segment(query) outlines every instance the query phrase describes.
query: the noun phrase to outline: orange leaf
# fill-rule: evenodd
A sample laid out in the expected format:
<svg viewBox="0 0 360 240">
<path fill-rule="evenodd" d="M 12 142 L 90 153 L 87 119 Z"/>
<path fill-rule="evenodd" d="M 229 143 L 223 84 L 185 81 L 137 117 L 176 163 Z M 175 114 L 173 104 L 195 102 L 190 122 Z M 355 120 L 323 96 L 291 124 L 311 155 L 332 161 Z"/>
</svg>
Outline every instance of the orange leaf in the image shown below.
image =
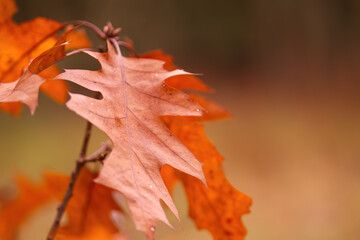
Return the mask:
<svg viewBox="0 0 360 240">
<path fill-rule="evenodd" d="M 212 101 L 205 98 L 205 97 L 193 94 L 190 95 L 193 100 L 199 104 L 206 110 L 202 116 L 196 116 L 188 117 L 190 120 L 190 118 L 197 121 L 208 121 L 217 120 L 225 118 L 228 118 L 232 116 L 230 112 L 218 104 Z"/>
<path fill-rule="evenodd" d="M 17 12 L 17 8 L 15 2 L 12 0 L 1 0 L 0 3 L 0 23 L 8 21 L 13 15 L 14 14 Z"/>
<path fill-rule="evenodd" d="M 27 67 L 30 61 L 41 53 L 53 46 L 56 41 L 55 35 L 64 25 L 52 20 L 44 18 L 36 18 L 33 20 L 19 24 L 14 23 L 11 18 L 17 10 L 14 0 L 0 0 L 0 44 L 1 48 L 0 59 L 0 83 L 7 83 L 16 81 L 19 78 L 24 67 Z M 43 92 L 61 104 L 67 100 L 67 84 L 63 81 L 47 81 L 41 88 Z M 74 33 L 70 34 L 70 39 L 75 39 L 80 41 L 76 43 L 72 43 L 71 47 L 89 47 L 89 42 L 83 33 Z M 21 110 L 21 105 L 12 103 L 1 103 L 0 108 L 3 110 L 14 115 L 18 115 Z M 46 69 L 46 73 L 41 71 L 40 76 L 46 79 L 50 79 L 60 73 L 56 65 Z"/>
<path fill-rule="evenodd" d="M 22 224 L 27 221 L 30 215 L 35 212 L 37 208 L 47 203 L 51 199 L 51 195 L 43 184 L 33 184 L 30 180 L 23 176 L 16 178 L 19 191 L 19 195 L 15 200 L 5 203 L 2 209 L 0 209 L 0 239 L 5 240 L 15 240 L 17 235 L 17 231 Z"/>
<path fill-rule="evenodd" d="M 91 173 L 88 169 L 82 169 L 77 181 L 75 185 L 73 198 L 69 202 L 66 211 L 68 218 L 66 225 L 59 228 L 56 239 L 77 240 L 85 240 L 112 239 L 113 237 L 118 231 L 110 218 L 110 212 L 114 210 L 120 210 L 118 206 L 114 201 L 112 197 L 112 190 L 104 186 L 94 183 L 93 180 L 98 174 Z M 45 175 L 45 180 L 49 189 L 59 201 L 61 201 L 68 185 L 70 178 L 62 174 L 52 173 Z"/>
<path fill-rule="evenodd" d="M 188 199 L 190 211 L 190 215 L 194 220 L 199 229 L 206 229 L 210 231 L 215 239 L 240 240 L 244 238 L 246 230 L 241 220 L 242 215 L 249 212 L 249 207 L 251 204 L 251 199 L 246 195 L 235 189 L 227 180 L 222 170 L 221 163 L 223 158 L 221 157 L 212 143 L 205 137 L 203 126 L 188 118 L 174 117 L 166 117 L 165 120 L 169 128 L 189 149 L 203 164 L 203 168 L 208 186 L 208 189 L 197 179 L 173 169 L 162 169 L 162 175 L 165 182 L 169 182 L 170 192 L 176 177 L 184 184 Z"/>
<path fill-rule="evenodd" d="M 182 76 L 173 76 L 166 79 L 166 83 L 170 86 L 181 90 L 185 89 L 189 89 L 199 91 L 207 91 L 205 92 L 211 91 L 211 88 L 210 88 L 206 85 L 199 79 L 191 75 L 185 75 L 187 76 L 180 75 Z M 139 56 L 141 57 L 139 58 L 157 59 L 165 62 L 164 67 L 165 70 L 172 71 L 178 69 L 173 63 L 173 57 L 169 55 L 167 55 L 163 52 L 160 50 L 155 50 L 148 53 Z"/>
<path fill-rule="evenodd" d="M 92 45 L 86 34 L 86 32 L 82 29 L 77 29 L 76 31 L 72 31 L 68 34 L 67 39 L 67 41 L 70 43 L 66 45 L 66 50 L 70 50 L 84 48 L 88 48 Z"/>
<path fill-rule="evenodd" d="M 183 183 L 187 194 L 191 216 L 199 229 L 208 229 L 216 240 L 222 239 L 239 240 L 245 238 L 246 230 L 241 220 L 242 215 L 249 212 L 249 207 L 251 203 L 251 198 L 232 187 L 226 178 L 222 170 L 221 163 L 223 159 L 216 150 L 215 146 L 205 137 L 203 126 L 195 122 L 198 121 L 205 121 L 223 118 L 231 116 L 229 112 L 222 107 L 200 96 L 192 95 L 192 98 L 196 101 L 206 110 L 204 115 L 199 117 L 165 117 L 164 120 L 169 128 L 189 149 L 197 158 L 200 162 L 204 163 L 203 168 L 208 185 L 207 189 L 203 184 L 193 177 L 180 172 L 169 166 L 164 166 L 161 172 L 164 181 L 170 192 L 171 192 L 175 183 L 179 180 Z"/>
<path fill-rule="evenodd" d="M 0 54 L 0 83 L 7 83 L 16 81 L 20 76 L 23 68 L 29 64 L 30 60 L 38 55 L 45 50 L 51 47 L 55 42 L 55 38 L 50 36 L 55 34 L 62 26 L 61 24 L 51 20 L 43 18 L 37 18 L 31 21 L 22 23 L 18 25 L 11 20 L 12 14 L 7 14 L 8 19 L 4 19 L 0 24 L 0 45 L 2 50 Z M 19 104 L 9 107 L 5 106 L 8 104 L 1 104 L 0 108 L 6 109 L 15 115 L 20 112 L 20 106 Z M 8 1 L 0 0 L 0 12 L 5 11 L 9 6 L 14 5 L 13 1 Z M 56 68 L 55 76 L 58 72 Z M 16 11 L 12 11 L 13 14 Z"/>
<path fill-rule="evenodd" d="M 121 211 L 113 199 L 111 189 L 95 183 L 92 181 L 97 175 L 92 173 L 85 167 L 80 174 L 74 188 L 74 194 L 69 203 L 66 212 L 68 216 L 68 220 L 66 225 L 59 228 L 56 237 L 59 240 L 63 239 L 70 240 L 93 240 L 97 239 L 112 240 L 115 235 L 120 236 L 124 239 L 127 239 L 123 234 L 118 232 L 110 217 L 110 213 L 114 210 Z M 65 175 L 57 173 L 46 173 L 41 184 L 34 184 L 28 179 L 24 177 L 18 177 L 17 182 L 19 190 L 19 196 L 13 201 L 6 202 L 0 210 L 0 239 L 5 240 L 15 240 L 19 226 L 29 220 L 30 215 L 35 212 L 38 208 L 54 199 L 61 201 L 66 191 L 69 181 L 69 177 Z"/>
<path fill-rule="evenodd" d="M 20 113 L 22 109 L 22 103 L 18 102 L 0 102 L 0 109 L 5 112 L 11 114 L 15 116 L 18 116 Z"/>
<path fill-rule="evenodd" d="M 108 135 L 112 141 L 114 146 L 113 150 L 105 162 L 99 176 L 96 181 L 121 192 L 127 200 L 137 229 L 145 232 L 149 239 L 153 239 L 156 223 L 160 220 L 169 224 L 160 203 L 161 198 L 177 217 L 177 210 L 161 178 L 160 169 L 164 164 L 168 164 L 180 170 L 196 177 L 204 181 L 201 165 L 196 159 L 166 128 L 160 119 L 160 115 L 171 115 L 200 116 L 202 111 L 199 105 L 190 100 L 189 96 L 178 90 L 165 86 L 164 80 L 172 76 L 188 73 L 181 70 L 167 71 L 163 68 L 163 62 L 158 60 L 138 58 L 126 58 L 116 53 L 112 45 L 108 44 L 108 53 L 101 53 L 89 51 L 84 51 L 99 61 L 102 67 L 100 71 L 78 70 L 66 70 L 57 78 L 69 80 L 91 90 L 100 92 L 104 98 L 99 100 L 78 94 L 72 94 L 67 106 L 81 116 L 90 121 Z"/>
<path fill-rule="evenodd" d="M 232 115 L 221 106 L 203 97 L 196 95 L 191 95 L 192 99 L 197 102 L 206 110 L 202 116 L 180 117 L 163 117 L 172 133 L 174 133 L 203 164 L 203 168 L 208 185 L 208 189 L 197 179 L 189 175 L 185 174 L 166 164 L 161 170 L 161 174 L 168 189 L 171 192 L 175 183 L 179 180 L 184 184 L 188 199 L 190 211 L 190 215 L 194 220 L 198 228 L 210 230 L 215 240 L 225 239 L 234 240 L 240 240 L 244 238 L 246 230 L 241 220 L 242 215 L 249 212 L 249 207 L 251 203 L 251 198 L 232 187 L 226 178 L 222 170 L 221 163 L 223 158 L 218 153 L 213 145 L 206 137 L 204 133 L 203 126 L 194 121 L 207 121 L 230 117 Z M 198 87 L 198 82 L 184 78 L 184 76 L 177 76 L 176 81 L 170 81 L 166 80 L 169 85 L 178 88 L 185 88 L 195 90 L 205 90 Z M 172 58 L 163 54 L 161 51 L 155 51 L 145 56 L 149 58 L 161 59 L 167 62 L 164 67 L 170 69 L 175 69 L 176 67 L 172 65 Z"/>
<path fill-rule="evenodd" d="M 68 97 L 68 87 L 66 82 L 62 80 L 54 80 L 52 78 L 56 77 L 59 73 L 57 66 L 53 65 L 42 71 L 39 75 L 46 79 L 52 79 L 52 80 L 45 81 L 40 87 L 40 88 L 46 95 L 50 97 L 54 100 L 59 103 L 65 103 Z"/>
<path fill-rule="evenodd" d="M 191 98 L 196 102 L 200 104 L 206 110 L 202 116 L 192 116 L 191 118 L 195 120 L 202 121 L 207 121 L 220 119 L 230 117 L 233 115 L 221 106 L 216 103 L 209 100 L 204 97 L 194 94 L 190 94 Z M 198 91 L 211 91 L 211 89 L 207 86 L 199 79 L 191 75 L 176 75 L 165 80 L 166 83 L 171 87 L 179 89 L 186 89 Z M 160 60 L 165 62 L 164 67 L 166 70 L 170 71 L 178 69 L 173 63 L 173 57 L 164 53 L 160 50 L 155 50 L 148 53 L 138 56 L 141 58 L 155 59 Z M 129 43 L 132 45 L 132 42 Z"/>
<path fill-rule="evenodd" d="M 17 81 L 6 83 L 0 83 L 0 102 L 14 102 L 19 101 L 28 105 L 31 111 L 33 115 L 38 103 L 38 91 L 40 86 L 45 80 L 45 79 L 36 74 L 41 73 L 41 76 L 53 77 L 52 72 L 56 68 L 53 64 L 66 56 L 65 50 L 66 36 L 76 28 L 73 28 L 62 35 L 55 44 L 54 46 L 42 53 L 32 61 L 28 67 Z M 50 91 L 57 91 L 56 98 L 59 102 L 67 96 L 59 95 L 63 89 L 62 80 L 52 80 L 44 87 Z M 55 81 L 55 84 L 49 84 L 54 81 Z M 66 94 L 66 91 L 62 92 Z"/>
</svg>

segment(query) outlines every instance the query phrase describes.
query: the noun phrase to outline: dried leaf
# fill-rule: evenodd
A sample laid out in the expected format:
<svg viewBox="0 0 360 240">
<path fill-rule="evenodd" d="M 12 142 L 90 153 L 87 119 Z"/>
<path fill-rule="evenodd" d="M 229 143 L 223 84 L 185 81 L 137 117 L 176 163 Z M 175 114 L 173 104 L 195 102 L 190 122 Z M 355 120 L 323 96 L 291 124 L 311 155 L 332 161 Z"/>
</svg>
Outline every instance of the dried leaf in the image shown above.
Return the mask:
<svg viewBox="0 0 360 240">
<path fill-rule="evenodd" d="M 103 99 L 98 100 L 78 94 L 72 94 L 67 106 L 81 116 L 90 121 L 108 135 L 112 141 L 114 146 L 113 151 L 105 162 L 100 174 L 96 181 L 121 192 L 126 198 L 137 229 L 146 233 L 148 239 L 153 239 L 156 224 L 158 220 L 169 224 L 160 203 L 160 199 L 166 203 L 176 216 L 178 216 L 176 208 L 160 176 L 160 169 L 164 164 L 168 164 L 180 170 L 196 177 L 204 181 L 201 165 L 191 153 L 169 132 L 160 119 L 160 115 L 171 115 L 200 116 L 203 108 L 190 100 L 189 96 L 178 90 L 169 87 L 164 84 L 164 80 L 169 77 L 187 73 L 180 70 L 168 72 L 163 67 L 163 62 L 157 60 L 133 58 L 126 58 L 117 54 L 112 46 L 108 44 L 108 53 L 85 52 L 99 61 L 102 67 L 100 71 L 76 70 L 67 70 L 57 77 L 61 79 L 67 79 L 91 90 L 101 92 Z"/>
<path fill-rule="evenodd" d="M 27 69 L 25 72 L 17 81 L 9 83 L 0 83 L 0 102 L 15 102 L 19 101 L 25 104 L 30 108 L 31 114 L 35 114 L 34 113 L 38 103 L 38 91 L 40 86 L 45 80 L 36 74 L 32 74 Z"/>
</svg>

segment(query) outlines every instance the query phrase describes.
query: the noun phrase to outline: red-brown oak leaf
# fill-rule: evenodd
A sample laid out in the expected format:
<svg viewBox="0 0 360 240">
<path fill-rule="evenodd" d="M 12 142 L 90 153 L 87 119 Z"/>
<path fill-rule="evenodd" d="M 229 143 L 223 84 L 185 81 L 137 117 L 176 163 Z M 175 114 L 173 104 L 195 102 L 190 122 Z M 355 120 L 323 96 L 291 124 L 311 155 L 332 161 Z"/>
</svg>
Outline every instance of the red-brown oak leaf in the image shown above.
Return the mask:
<svg viewBox="0 0 360 240">
<path fill-rule="evenodd" d="M 176 216 L 178 216 L 176 208 L 161 178 L 160 171 L 163 165 L 168 164 L 181 171 L 194 176 L 205 182 L 200 162 L 193 155 L 165 126 L 159 116 L 164 115 L 200 116 L 202 112 L 201 106 L 192 101 L 188 95 L 165 84 L 164 80 L 172 76 L 188 73 L 181 70 L 176 70 L 169 72 L 163 68 L 164 62 L 158 60 L 122 57 L 119 50 L 115 51 L 114 47 L 108 42 L 108 53 L 101 53 L 89 51 L 84 51 L 99 61 L 102 69 L 98 71 L 80 70 L 66 70 L 57 78 L 69 80 L 91 90 L 100 92 L 103 98 L 99 100 L 77 94 L 70 94 L 71 98 L 67 103 L 67 107 L 91 122 L 107 134 L 113 142 L 114 148 L 104 165 L 96 181 L 121 192 L 127 200 L 136 227 L 147 235 L 148 239 L 153 239 L 156 223 L 160 220 L 169 224 L 159 200 L 163 200 Z"/>
</svg>

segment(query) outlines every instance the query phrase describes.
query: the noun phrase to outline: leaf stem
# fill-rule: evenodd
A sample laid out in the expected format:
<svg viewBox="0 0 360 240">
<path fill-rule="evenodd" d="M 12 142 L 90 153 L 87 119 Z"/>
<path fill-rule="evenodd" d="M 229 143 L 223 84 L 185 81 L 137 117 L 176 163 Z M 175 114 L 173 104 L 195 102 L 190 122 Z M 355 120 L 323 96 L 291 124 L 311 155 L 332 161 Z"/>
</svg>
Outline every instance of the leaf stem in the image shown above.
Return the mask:
<svg viewBox="0 0 360 240">
<path fill-rule="evenodd" d="M 98 27 L 94 24 L 87 21 L 81 20 L 73 20 L 75 21 L 70 21 L 62 23 L 65 25 L 81 25 L 87 27 L 95 32 L 101 39 L 105 40 L 107 37 L 105 33 Z"/>
<path fill-rule="evenodd" d="M 120 46 L 122 46 L 126 48 L 132 55 L 132 56 L 137 57 L 138 57 L 138 56 L 133 46 L 130 44 L 124 41 L 117 40 L 117 44 Z"/>
</svg>

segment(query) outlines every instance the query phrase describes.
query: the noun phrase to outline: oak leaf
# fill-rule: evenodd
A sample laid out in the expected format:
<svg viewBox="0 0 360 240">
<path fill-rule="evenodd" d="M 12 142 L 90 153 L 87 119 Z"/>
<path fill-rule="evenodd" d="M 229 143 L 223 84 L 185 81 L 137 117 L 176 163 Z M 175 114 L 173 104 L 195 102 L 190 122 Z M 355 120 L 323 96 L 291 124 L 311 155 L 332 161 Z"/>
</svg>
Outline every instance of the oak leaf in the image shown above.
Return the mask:
<svg viewBox="0 0 360 240">
<path fill-rule="evenodd" d="M 78 94 L 70 94 L 71 98 L 67 103 L 67 107 L 91 122 L 107 134 L 113 142 L 113 150 L 105 162 L 99 176 L 96 181 L 121 192 L 127 200 L 136 227 L 147 235 L 148 239 L 153 239 L 156 223 L 160 220 L 169 224 L 160 203 L 161 198 L 178 218 L 178 214 L 176 208 L 161 178 L 160 171 L 163 165 L 168 164 L 181 171 L 194 176 L 205 182 L 200 162 L 193 155 L 187 148 L 182 145 L 164 125 L 160 118 L 161 115 L 170 115 L 199 116 L 203 113 L 201 106 L 192 101 L 188 95 L 165 84 L 164 80 L 172 76 L 189 73 L 179 70 L 168 72 L 163 67 L 164 62 L 158 60 L 121 57 L 119 49 L 115 50 L 108 42 L 108 53 L 103 53 L 83 51 L 100 62 L 102 69 L 98 71 L 80 70 L 66 70 L 57 78 L 69 80 L 93 91 L 99 91 L 103 98 L 99 100 Z"/>
<path fill-rule="evenodd" d="M 33 59 L 41 53 L 53 46 L 56 41 L 55 35 L 64 25 L 49 19 L 39 17 L 29 21 L 18 24 L 14 23 L 11 18 L 17 10 L 14 0 L 0 0 L 0 44 L 1 48 L 0 55 L 0 83 L 6 83 L 13 82 L 19 79 L 24 67 L 28 66 L 31 59 Z M 67 86 L 64 81 L 56 80 L 48 81 L 41 85 L 41 90 L 46 94 L 59 103 L 64 103 L 67 98 Z M 9 102 L 5 103 L 0 103 L 0 109 L 11 114 L 16 115 L 20 113 L 22 106 L 20 102 Z M 41 72 L 40 76 L 45 79 L 51 79 L 60 73 L 56 66 L 52 66 Z M 89 42 L 81 38 L 83 42 L 77 44 L 78 46 L 89 47 Z M 79 37 L 75 34 L 74 38 Z"/>
<path fill-rule="evenodd" d="M 42 53 L 33 60 L 18 80 L 8 83 L 0 83 L 0 102 L 15 102 L 19 101 L 29 106 L 32 115 L 34 113 L 38 103 L 38 91 L 41 84 L 45 82 L 45 79 L 38 75 L 40 73 L 45 69 L 49 67 L 59 60 L 66 56 L 65 50 L 66 44 L 66 38 L 68 34 L 72 33 L 75 28 L 72 28 L 63 34 L 54 45 L 54 46 Z"/>
<path fill-rule="evenodd" d="M 190 217 L 194 220 L 199 229 L 206 229 L 211 232 L 215 240 L 242 240 L 246 234 L 246 230 L 241 220 L 242 215 L 249 212 L 249 207 L 251 204 L 251 199 L 246 195 L 237 190 L 229 183 L 224 174 L 221 166 L 222 158 L 212 143 L 205 137 L 203 126 L 190 119 L 175 117 L 166 117 L 166 123 L 169 128 L 189 149 L 203 164 L 203 168 L 208 186 L 206 189 L 200 181 L 190 176 L 168 167 L 162 170 L 164 179 L 170 191 L 176 179 L 180 180 L 184 185 L 188 200 L 190 213 Z"/>
<path fill-rule="evenodd" d="M 117 229 L 110 218 L 111 212 L 115 210 L 122 211 L 112 198 L 112 189 L 106 187 L 93 182 L 97 174 L 91 172 L 84 167 L 78 178 L 78 182 L 75 185 L 73 198 L 69 202 L 68 206 L 66 210 L 67 216 L 67 220 L 66 224 L 60 227 L 57 232 L 56 239 L 83 240 L 101 239 L 106 240 L 112 240 L 114 236 L 120 237 L 126 240 L 126 236 Z M 0 239 L 5 240 L 13 240 L 17 239 L 17 233 L 22 225 L 25 221 L 30 221 L 29 217 L 42 206 L 54 200 L 61 200 L 64 195 L 70 180 L 68 176 L 58 173 L 45 173 L 41 183 L 36 184 L 27 178 L 23 176 L 17 178 L 17 183 L 19 190 L 19 196 L 14 200 L 6 202 L 0 210 Z"/>
</svg>

